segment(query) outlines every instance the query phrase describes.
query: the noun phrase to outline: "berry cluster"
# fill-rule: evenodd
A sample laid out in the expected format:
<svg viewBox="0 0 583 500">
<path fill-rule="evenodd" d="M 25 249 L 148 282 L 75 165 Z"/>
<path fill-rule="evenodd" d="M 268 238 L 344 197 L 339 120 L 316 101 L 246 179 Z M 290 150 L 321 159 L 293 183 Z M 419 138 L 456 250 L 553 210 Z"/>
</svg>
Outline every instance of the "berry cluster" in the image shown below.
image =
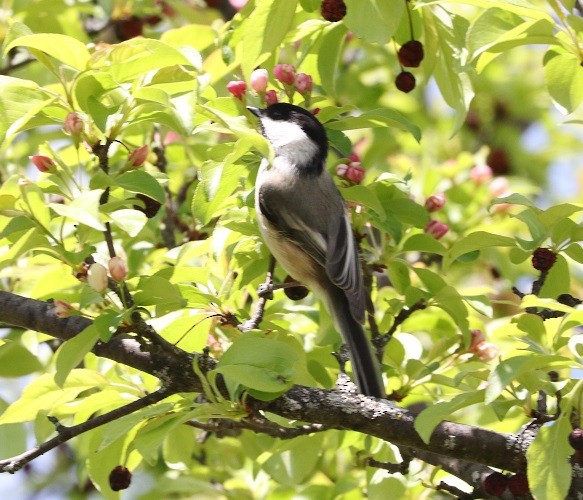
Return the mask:
<svg viewBox="0 0 583 500">
<path fill-rule="evenodd" d="M 400 64 L 402 68 L 408 67 L 415 68 L 419 67 L 420 64 L 424 57 L 424 51 L 422 43 L 417 40 L 410 40 L 401 46 L 397 53 Z M 411 72 L 403 70 L 398 74 L 395 80 L 396 87 L 403 92 L 407 93 L 411 91 L 415 88 L 416 82 L 414 75 Z"/>
<path fill-rule="evenodd" d="M 498 497 L 502 496 L 506 492 L 507 488 L 514 496 L 527 495 L 530 491 L 528 480 L 526 474 L 521 472 L 510 476 L 505 475 L 499 472 L 493 472 L 484 479 L 483 486 L 484 491 L 490 495 Z"/>
<path fill-rule="evenodd" d="M 297 91 L 304 98 L 306 106 L 309 104 L 313 87 L 313 81 L 311 76 L 305 73 L 297 73 L 295 67 L 289 64 L 277 64 L 273 70 L 273 77 L 280 84 L 281 88 L 286 95 L 289 101 L 293 103 L 293 98 Z M 273 104 L 279 102 L 279 98 L 277 90 L 273 89 L 268 90 L 269 78 L 269 72 L 265 69 L 260 68 L 253 71 L 250 77 L 250 85 L 253 90 L 266 105 Z M 234 97 L 242 101 L 245 99 L 248 89 L 247 83 L 242 80 L 235 80 L 227 83 L 227 91 L 231 93 Z"/>
</svg>

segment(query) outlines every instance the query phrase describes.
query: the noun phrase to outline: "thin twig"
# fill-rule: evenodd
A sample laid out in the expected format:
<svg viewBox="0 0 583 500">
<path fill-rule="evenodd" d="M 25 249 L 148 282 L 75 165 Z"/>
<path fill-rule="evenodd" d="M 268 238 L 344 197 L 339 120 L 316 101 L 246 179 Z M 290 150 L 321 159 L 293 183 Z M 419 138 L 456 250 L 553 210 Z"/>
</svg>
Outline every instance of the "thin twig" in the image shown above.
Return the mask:
<svg viewBox="0 0 583 500">
<path fill-rule="evenodd" d="M 267 293 L 260 293 L 260 295 L 255 312 L 250 319 L 237 325 L 237 327 L 240 331 L 245 332 L 258 328 L 263 318 L 264 313 L 267 300 L 272 298 L 273 282 L 273 275 L 276 263 L 275 258 L 271 255 L 269 266 L 266 275 L 266 279 L 263 286 Z"/>
<path fill-rule="evenodd" d="M 303 425 L 291 428 L 283 427 L 265 419 L 255 419 L 236 421 L 225 419 L 213 419 L 206 422 L 201 422 L 197 420 L 188 421 L 187 424 L 198 429 L 210 432 L 222 434 L 226 433 L 228 434 L 234 430 L 250 430 L 254 432 L 264 434 L 281 439 L 291 439 L 300 436 L 307 435 L 326 430 L 327 428 L 320 424 L 315 424 Z"/>
<path fill-rule="evenodd" d="M 383 347 L 389 342 L 399 326 L 407 319 L 416 311 L 425 309 L 427 306 L 426 302 L 422 299 L 421 299 L 408 308 L 404 307 L 395 317 L 390 329 L 379 340 L 382 344 Z"/>
<path fill-rule="evenodd" d="M 36 458 L 44 454 L 71 439 L 81 434 L 132 413 L 145 407 L 157 403 L 165 398 L 173 392 L 167 388 L 162 388 L 154 392 L 121 407 L 106 413 L 90 419 L 80 424 L 70 427 L 62 425 L 56 418 L 50 416 L 49 420 L 55 424 L 57 435 L 44 443 L 20 455 L 16 456 L 0 461 L 0 472 L 5 472 L 14 473 Z"/>
</svg>

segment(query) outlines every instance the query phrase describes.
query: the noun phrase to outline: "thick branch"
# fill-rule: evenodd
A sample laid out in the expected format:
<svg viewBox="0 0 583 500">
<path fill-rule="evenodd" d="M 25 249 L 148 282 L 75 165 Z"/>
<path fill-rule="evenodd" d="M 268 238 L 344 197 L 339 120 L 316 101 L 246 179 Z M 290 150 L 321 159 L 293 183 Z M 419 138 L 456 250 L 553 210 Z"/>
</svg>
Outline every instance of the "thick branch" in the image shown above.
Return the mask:
<svg viewBox="0 0 583 500">
<path fill-rule="evenodd" d="M 511 471 L 523 471 L 525 464 L 525 452 L 531 439 L 521 439 L 515 435 L 503 434 L 467 425 L 443 422 L 435 428 L 429 444 L 424 443 L 414 429 L 414 414 L 390 402 L 342 392 L 295 386 L 283 396 L 271 402 L 248 402 L 256 410 L 267 410 L 284 417 L 331 428 L 357 431 L 389 441 L 397 445 Z M 98 343 L 93 351 L 97 354 L 149 373 L 159 378 L 164 386 L 176 392 L 201 392 L 202 386 L 192 369 L 192 356 L 177 348 L 171 353 L 159 346 L 143 345 L 134 339 L 115 336 L 108 344 Z M 50 304 L 14 295 L 7 292 L 0 292 L 0 319 L 7 323 L 39 331 L 65 340 L 71 338 L 90 324 L 89 320 L 79 317 L 57 319 Z M 200 357 L 206 360 L 200 368 L 204 372 L 213 368 L 215 363 L 210 357 Z"/>
</svg>

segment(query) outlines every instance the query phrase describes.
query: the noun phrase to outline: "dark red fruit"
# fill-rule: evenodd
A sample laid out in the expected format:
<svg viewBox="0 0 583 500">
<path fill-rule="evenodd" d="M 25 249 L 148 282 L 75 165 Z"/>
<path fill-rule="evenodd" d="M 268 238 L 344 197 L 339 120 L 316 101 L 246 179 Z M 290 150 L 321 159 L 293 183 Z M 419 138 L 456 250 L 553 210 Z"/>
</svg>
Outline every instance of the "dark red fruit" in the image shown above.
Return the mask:
<svg viewBox="0 0 583 500">
<path fill-rule="evenodd" d="M 403 92 L 408 93 L 415 88 L 416 82 L 414 75 L 411 73 L 406 71 L 402 71 L 395 79 L 395 84 L 398 89 Z"/>
<path fill-rule="evenodd" d="M 144 23 L 152 26 L 157 24 L 161 22 L 162 18 L 158 15 L 148 15 L 143 18 Z"/>
<path fill-rule="evenodd" d="M 527 475 L 524 473 L 518 473 L 508 478 L 508 487 L 511 493 L 515 495 L 524 495 L 528 494 L 530 490 L 529 487 Z"/>
<path fill-rule="evenodd" d="M 109 482 L 110 486 L 113 491 L 118 491 L 126 489 L 130 486 L 132 475 L 131 471 L 124 466 L 118 465 L 110 473 L 109 478 Z"/>
<path fill-rule="evenodd" d="M 569 438 L 569 444 L 576 450 L 583 450 L 583 429 L 579 428 L 575 428 L 570 434 L 568 440 Z"/>
<path fill-rule="evenodd" d="M 161 203 L 143 194 L 139 193 L 135 197 L 143 202 L 145 206 L 143 207 L 139 205 L 133 205 L 133 208 L 142 212 L 149 218 L 153 218 L 158 212 L 161 206 Z"/>
<path fill-rule="evenodd" d="M 493 472 L 485 478 L 483 484 L 483 488 L 485 492 L 491 495 L 498 496 L 502 495 L 506 489 L 508 485 L 508 478 L 503 474 L 499 472 Z"/>
<path fill-rule="evenodd" d="M 475 132 L 479 132 L 482 126 L 479 115 L 474 109 L 470 109 L 467 114 L 465 122 L 466 127 Z"/>
<path fill-rule="evenodd" d="M 299 285 L 301 286 L 296 286 L 292 287 L 284 288 L 284 292 L 289 299 L 296 301 L 302 300 L 308 295 L 309 291 L 306 287 Z M 294 278 L 288 275 L 284 281 L 286 283 L 291 283 L 296 281 Z"/>
<path fill-rule="evenodd" d="M 498 148 L 492 148 L 486 159 L 486 163 L 490 166 L 492 170 L 495 175 L 504 175 L 509 173 L 511 169 L 511 164 L 508 155 L 504 149 Z"/>
<path fill-rule="evenodd" d="M 115 33 L 118 39 L 122 41 L 128 40 L 135 37 L 142 35 L 144 23 L 142 19 L 136 16 L 130 16 L 114 21 L 114 27 Z"/>
<path fill-rule="evenodd" d="M 343 0 L 323 0 L 321 7 L 321 14 L 324 19 L 331 22 L 339 22 L 345 17 L 347 10 L 346 6 Z"/>
<path fill-rule="evenodd" d="M 536 270 L 543 271 L 548 271 L 554 264 L 558 256 L 551 250 L 547 248 L 538 248 L 533 252 L 532 261 L 532 265 Z"/>
<path fill-rule="evenodd" d="M 405 67 L 418 67 L 423 59 L 424 57 L 424 51 L 422 43 L 416 40 L 410 40 L 401 46 L 397 54 L 400 64 Z"/>
</svg>

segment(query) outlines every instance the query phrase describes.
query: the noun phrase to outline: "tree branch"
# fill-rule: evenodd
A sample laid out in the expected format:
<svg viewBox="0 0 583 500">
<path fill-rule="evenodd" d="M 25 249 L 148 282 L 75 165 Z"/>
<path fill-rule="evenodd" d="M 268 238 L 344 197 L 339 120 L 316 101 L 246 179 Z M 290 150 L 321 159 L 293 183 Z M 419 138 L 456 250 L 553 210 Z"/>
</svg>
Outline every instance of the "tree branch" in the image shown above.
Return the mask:
<svg viewBox="0 0 583 500">
<path fill-rule="evenodd" d="M 0 461 L 0 472 L 5 472 L 14 473 L 36 458 L 44 454 L 71 439 L 83 433 L 115 420 L 121 417 L 158 402 L 166 398 L 170 393 L 167 389 L 163 388 L 157 391 L 123 406 L 101 415 L 97 416 L 77 425 L 69 427 L 61 424 L 53 417 L 48 418 L 54 423 L 58 434 L 53 438 L 40 445 L 17 456 Z"/>
<path fill-rule="evenodd" d="M 415 414 L 388 401 L 332 390 L 295 386 L 284 395 L 270 402 L 247 400 L 253 412 L 266 410 L 286 418 L 337 429 L 358 431 L 403 446 L 414 449 L 419 453 L 430 453 L 516 472 L 525 470 L 525 453 L 533 437 L 500 433 L 463 424 L 443 422 L 436 427 L 428 444 L 422 441 L 414 427 Z M 160 379 L 164 387 L 173 392 L 202 392 L 202 384 L 192 369 L 193 356 L 177 348 L 171 353 L 155 345 L 144 344 L 122 335 L 116 335 L 107 343 L 99 343 L 93 348 L 94 353 L 151 374 Z M 83 317 L 57 318 L 50 304 L 0 291 L 0 318 L 7 323 L 45 333 L 64 340 L 70 339 L 89 325 L 91 321 Z M 217 364 L 212 358 L 199 356 L 205 361 L 198 364 L 204 374 Z"/>
</svg>

